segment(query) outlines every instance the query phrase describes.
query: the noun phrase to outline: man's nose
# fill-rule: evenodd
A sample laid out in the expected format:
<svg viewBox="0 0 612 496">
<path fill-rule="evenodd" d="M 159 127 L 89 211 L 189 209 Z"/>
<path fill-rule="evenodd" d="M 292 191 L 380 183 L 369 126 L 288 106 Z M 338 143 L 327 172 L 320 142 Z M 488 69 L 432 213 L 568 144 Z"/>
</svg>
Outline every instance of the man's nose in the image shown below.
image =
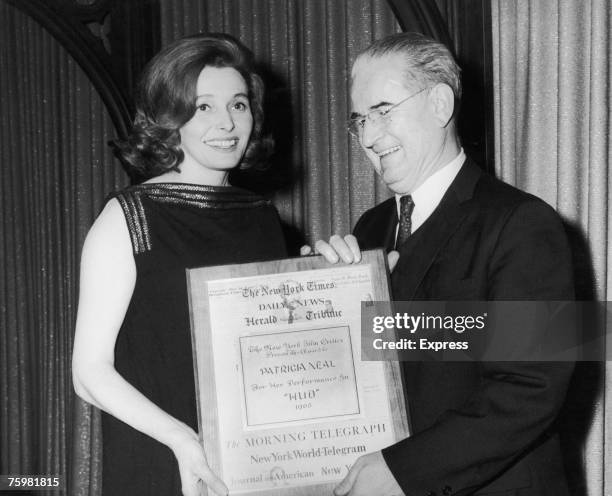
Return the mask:
<svg viewBox="0 0 612 496">
<path fill-rule="evenodd" d="M 370 119 L 366 119 L 362 129 L 360 139 L 363 146 L 367 148 L 371 148 L 380 136 L 382 127 L 379 123 L 375 123 L 370 121 Z"/>
<path fill-rule="evenodd" d="M 223 109 L 218 112 L 217 116 L 217 123 L 216 121 L 217 128 L 227 131 L 231 131 L 234 129 L 235 125 L 233 117 L 227 109 Z"/>
</svg>

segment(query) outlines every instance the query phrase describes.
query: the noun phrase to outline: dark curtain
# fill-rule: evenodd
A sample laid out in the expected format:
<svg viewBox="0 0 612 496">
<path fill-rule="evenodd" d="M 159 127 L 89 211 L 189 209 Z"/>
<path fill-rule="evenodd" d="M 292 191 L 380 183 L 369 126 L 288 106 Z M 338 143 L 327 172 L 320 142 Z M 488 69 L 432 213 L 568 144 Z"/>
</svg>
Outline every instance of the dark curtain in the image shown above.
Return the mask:
<svg viewBox="0 0 612 496">
<path fill-rule="evenodd" d="M 0 151 L 2 159 L 0 170 L 0 396 L 0 474 L 41 474 L 62 476 L 69 486 L 63 494 L 98 494 L 101 468 L 99 414 L 73 396 L 70 373 L 70 358 L 78 291 L 78 264 L 81 244 L 107 193 L 128 183 L 126 178 L 105 144 L 115 136 L 111 120 L 89 80 L 67 53 L 45 29 L 6 2 L 0 0 Z M 360 214 L 388 194 L 346 131 L 349 67 L 354 55 L 373 40 L 399 29 L 387 2 L 366 0 L 168 1 L 161 1 L 159 17 L 162 44 L 197 31 L 226 31 L 242 39 L 259 57 L 269 88 L 269 126 L 277 135 L 278 151 L 267 175 L 234 179 L 273 196 L 286 224 L 295 235 L 296 247 L 302 237 L 309 241 L 338 232 L 348 232 Z"/>
<path fill-rule="evenodd" d="M 114 137 L 113 126 L 98 94 L 74 61 L 45 29 L 6 2 L 0 0 L 0 151 L 2 162 L 0 169 L 0 404 L 0 474 L 35 473 L 63 476 L 69 484 L 69 494 L 93 495 L 99 493 L 100 438 L 98 413 L 73 396 L 70 374 L 70 354 L 78 291 L 78 260 L 82 242 L 107 193 L 126 184 L 128 180 L 111 157 L 106 142 Z M 234 176 L 233 181 L 272 196 L 282 216 L 293 248 L 337 232 L 348 233 L 360 215 L 389 194 L 364 157 L 357 142 L 347 134 L 345 124 L 349 109 L 348 81 L 354 56 L 373 40 L 400 30 L 392 9 L 405 14 L 402 25 L 444 39 L 442 20 L 454 12 L 448 0 L 437 0 L 440 12 L 422 0 L 406 2 L 377 0 L 154 0 L 120 4 L 122 14 L 112 21 L 145 21 L 131 9 L 145 9 L 151 29 L 138 28 L 138 37 L 116 23 L 111 34 L 129 54 L 115 53 L 124 61 L 125 81 L 130 81 L 152 48 L 141 41 L 161 39 L 161 46 L 189 33 L 223 31 L 233 34 L 251 47 L 259 60 L 268 86 L 267 117 L 278 146 L 268 174 Z"/>
<path fill-rule="evenodd" d="M 28 474 L 69 475 L 73 420 L 90 412 L 74 402 L 70 373 L 70 358 L 76 307 L 79 251 L 85 235 L 107 192 L 125 183 L 123 174 L 110 155 L 106 144 L 115 132 L 103 104 L 87 78 L 63 48 L 42 27 L 13 7 L 0 1 L 0 282 L 0 474 Z"/>
<path fill-rule="evenodd" d="M 0 371 L 0 474 L 29 473 L 56 474 L 69 478 L 70 495 L 98 495 L 101 453 L 98 413 L 73 396 L 70 375 L 70 354 L 78 291 L 78 262 L 81 243 L 107 192 L 127 184 L 127 179 L 110 155 L 106 142 L 115 135 L 108 114 L 90 82 L 62 47 L 41 26 L 0 0 L 0 153 L 3 161 L 0 170 Z M 378 0 L 145 0 L 121 5 L 122 12 L 137 4 L 148 12 L 149 32 L 140 26 L 136 38 L 127 27 L 114 25 L 111 36 L 125 36 L 118 45 L 131 52 L 125 80 L 131 81 L 150 46 L 141 47 L 141 39 L 160 39 L 162 46 L 183 35 L 206 31 L 224 31 L 236 36 L 253 49 L 261 64 L 268 87 L 267 123 L 277 140 L 277 151 L 268 174 L 234 176 L 233 181 L 272 196 L 286 224 L 293 246 L 349 231 L 364 211 L 388 196 L 388 191 L 375 175 L 356 142 L 347 134 L 345 124 L 349 111 L 348 83 L 352 61 L 372 40 L 400 30 L 389 3 L 401 7 L 403 3 Z M 424 0 L 406 1 L 416 13 L 407 27 L 425 32 L 441 28 L 439 13 L 429 10 Z M 131 20 L 146 22 L 138 15 L 122 15 L 110 20 L 115 23 Z M 449 5 L 450 0 L 437 0 L 439 5 Z"/>
</svg>

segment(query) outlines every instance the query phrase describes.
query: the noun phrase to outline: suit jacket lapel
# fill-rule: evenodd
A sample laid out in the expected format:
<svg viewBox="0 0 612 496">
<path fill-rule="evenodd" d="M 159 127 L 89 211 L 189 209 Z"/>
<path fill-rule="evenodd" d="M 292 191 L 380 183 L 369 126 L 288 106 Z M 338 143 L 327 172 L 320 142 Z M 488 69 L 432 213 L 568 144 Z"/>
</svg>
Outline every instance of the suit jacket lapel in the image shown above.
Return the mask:
<svg viewBox="0 0 612 496">
<path fill-rule="evenodd" d="M 374 213 L 371 217 L 367 217 L 366 225 L 360 220 L 355 229 L 355 233 L 359 240 L 361 249 L 370 249 L 384 247 L 389 251 L 393 249 L 394 245 L 396 228 L 398 221 L 397 211 L 395 198 L 390 198 L 375 208 Z"/>
<path fill-rule="evenodd" d="M 398 221 L 399 221 L 397 210 L 397 204 L 394 197 L 392 200 L 392 210 L 389 214 L 387 218 L 388 222 L 380 224 L 384 225 L 384 233 L 383 235 L 384 245 L 387 251 L 387 252 L 393 250 L 395 247 L 395 241 Z"/>
<path fill-rule="evenodd" d="M 468 200 L 472 198 L 475 186 L 482 172 L 471 160 L 467 159 L 438 206 L 422 226 L 399 248 L 400 260 L 392 276 L 393 297 L 397 300 L 412 300 L 429 269 L 448 239 L 456 230 L 468 212 Z"/>
</svg>

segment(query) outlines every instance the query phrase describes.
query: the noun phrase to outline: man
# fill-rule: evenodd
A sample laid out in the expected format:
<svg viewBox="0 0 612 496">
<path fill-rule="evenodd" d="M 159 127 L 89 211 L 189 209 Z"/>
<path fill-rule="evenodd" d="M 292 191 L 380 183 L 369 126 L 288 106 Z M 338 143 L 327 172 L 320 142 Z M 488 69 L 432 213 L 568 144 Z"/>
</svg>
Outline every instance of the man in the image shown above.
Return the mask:
<svg viewBox="0 0 612 496">
<path fill-rule="evenodd" d="M 463 152 L 458 139 L 455 120 L 461 93 L 459 69 L 446 47 L 415 33 L 402 33 L 379 40 L 360 55 L 353 66 L 351 95 L 353 110 L 350 126 L 374 167 L 395 196 L 365 213 L 354 227 L 355 238 L 333 236 L 329 244 L 320 241 L 315 248 L 332 260 L 336 253 L 347 262 L 359 259 L 359 249 L 383 247 L 400 253 L 391 277 L 394 300 L 567 300 L 573 297 L 570 255 L 561 222 L 553 210 L 542 201 L 484 174 Z M 487 363 L 408 362 L 403 365 L 413 436 L 381 451 L 361 457 L 334 491 L 338 495 L 420 495 L 424 496 L 464 494 L 568 495 L 554 422 L 572 372 L 572 363 L 491 362 Z M 393 251 L 391 265 L 398 258 Z"/>
</svg>

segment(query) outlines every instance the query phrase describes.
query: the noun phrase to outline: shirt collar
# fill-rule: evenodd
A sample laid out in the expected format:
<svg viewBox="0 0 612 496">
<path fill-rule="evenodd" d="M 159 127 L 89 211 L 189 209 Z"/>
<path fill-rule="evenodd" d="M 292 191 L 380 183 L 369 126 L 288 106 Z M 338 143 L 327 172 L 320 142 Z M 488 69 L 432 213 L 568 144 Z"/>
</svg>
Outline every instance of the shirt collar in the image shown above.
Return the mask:
<svg viewBox="0 0 612 496">
<path fill-rule="evenodd" d="M 458 173 L 466 159 L 465 151 L 461 148 L 459 154 L 451 161 L 429 177 L 414 191 L 411 194 L 415 206 L 411 217 L 412 221 L 412 233 L 421 226 L 433 212 L 438 205 Z M 399 205 L 399 201 L 402 195 L 395 195 L 398 218 L 400 214 Z"/>
</svg>

